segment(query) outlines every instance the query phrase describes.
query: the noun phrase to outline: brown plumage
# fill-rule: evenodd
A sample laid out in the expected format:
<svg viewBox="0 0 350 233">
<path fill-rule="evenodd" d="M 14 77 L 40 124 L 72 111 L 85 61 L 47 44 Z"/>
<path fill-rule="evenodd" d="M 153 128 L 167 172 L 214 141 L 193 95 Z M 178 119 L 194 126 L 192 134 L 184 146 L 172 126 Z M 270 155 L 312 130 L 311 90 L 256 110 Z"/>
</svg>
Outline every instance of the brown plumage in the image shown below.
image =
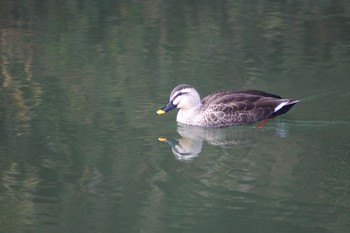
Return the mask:
<svg viewBox="0 0 350 233">
<path fill-rule="evenodd" d="M 185 84 L 181 84 L 173 89 L 170 96 L 170 101 L 163 109 L 156 112 L 160 114 L 164 113 L 176 107 L 180 109 L 177 118 L 178 123 L 182 124 L 213 128 L 226 127 L 234 125 L 249 124 L 254 123 L 283 114 L 289 111 L 299 100 L 291 99 L 284 99 L 279 96 L 261 91 L 256 90 L 234 91 L 220 91 L 211 94 L 201 100 L 197 91 L 192 86 Z"/>
</svg>

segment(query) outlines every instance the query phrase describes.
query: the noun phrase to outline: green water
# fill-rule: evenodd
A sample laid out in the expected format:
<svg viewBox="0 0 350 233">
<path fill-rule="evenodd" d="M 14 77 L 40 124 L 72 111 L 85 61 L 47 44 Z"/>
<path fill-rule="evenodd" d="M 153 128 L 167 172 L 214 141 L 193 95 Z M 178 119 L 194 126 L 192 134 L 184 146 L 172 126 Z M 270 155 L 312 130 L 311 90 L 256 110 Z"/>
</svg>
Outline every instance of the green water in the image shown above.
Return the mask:
<svg viewBox="0 0 350 233">
<path fill-rule="evenodd" d="M 64 232 L 68 233 L 91 232 L 254 232 L 342 233 L 350 231 L 350 113 L 348 100 L 350 95 L 350 5 L 345 1 L 135 1 L 16 1 L 0 1 L 0 232 Z M 211 130 L 176 126 L 176 109 L 159 118 L 154 112 L 166 103 L 173 87 L 181 83 L 193 84 L 203 97 L 213 91 L 227 89 L 258 89 L 301 101 L 287 114 L 268 122 L 261 129 L 253 125 Z M 158 141 L 159 136 L 167 138 L 166 142 Z"/>
</svg>

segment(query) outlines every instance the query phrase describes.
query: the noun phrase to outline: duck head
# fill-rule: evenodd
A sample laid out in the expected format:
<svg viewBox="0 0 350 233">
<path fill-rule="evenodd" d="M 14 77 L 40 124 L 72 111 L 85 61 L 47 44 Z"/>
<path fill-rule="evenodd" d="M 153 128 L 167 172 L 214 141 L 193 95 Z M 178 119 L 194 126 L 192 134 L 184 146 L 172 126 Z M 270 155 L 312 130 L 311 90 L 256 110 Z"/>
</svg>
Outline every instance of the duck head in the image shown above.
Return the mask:
<svg viewBox="0 0 350 233">
<path fill-rule="evenodd" d="M 177 86 L 172 90 L 172 91 L 170 95 L 169 101 L 167 105 L 161 109 L 157 111 L 158 116 L 159 115 L 164 114 L 172 109 L 176 108 L 185 109 L 195 108 L 201 106 L 201 102 L 199 94 L 191 85 L 186 84 L 182 84 Z"/>
</svg>

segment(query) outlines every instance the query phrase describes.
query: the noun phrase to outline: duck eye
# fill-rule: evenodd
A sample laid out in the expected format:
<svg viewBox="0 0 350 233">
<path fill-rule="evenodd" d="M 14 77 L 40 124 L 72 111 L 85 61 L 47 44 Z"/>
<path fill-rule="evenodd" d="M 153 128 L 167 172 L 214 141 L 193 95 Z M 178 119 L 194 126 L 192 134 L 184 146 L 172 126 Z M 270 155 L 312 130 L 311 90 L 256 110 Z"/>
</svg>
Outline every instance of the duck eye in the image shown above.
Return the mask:
<svg viewBox="0 0 350 233">
<path fill-rule="evenodd" d="M 188 93 L 186 92 L 180 92 L 176 94 L 172 99 L 174 100 L 180 96 Z"/>
<path fill-rule="evenodd" d="M 189 93 L 187 92 L 180 92 L 176 94 L 172 99 L 174 104 L 177 105 L 178 104 L 180 100 L 179 97 L 183 95 Z"/>
</svg>

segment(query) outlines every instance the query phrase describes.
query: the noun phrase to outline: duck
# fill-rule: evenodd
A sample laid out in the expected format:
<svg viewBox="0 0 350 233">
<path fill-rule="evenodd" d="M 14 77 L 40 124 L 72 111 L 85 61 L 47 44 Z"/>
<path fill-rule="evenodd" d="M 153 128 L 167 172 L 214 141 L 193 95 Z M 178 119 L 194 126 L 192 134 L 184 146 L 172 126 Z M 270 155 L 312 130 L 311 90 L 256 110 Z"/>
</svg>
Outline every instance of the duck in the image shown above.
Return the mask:
<svg viewBox="0 0 350 233">
<path fill-rule="evenodd" d="M 205 97 L 201 100 L 199 93 L 192 85 L 186 84 L 179 84 L 170 93 L 169 101 L 166 106 L 160 109 L 155 113 L 162 115 L 175 108 L 179 108 L 176 119 L 177 123 L 181 125 L 195 126 L 209 128 L 220 128 L 238 125 L 248 125 L 260 122 L 264 122 L 268 119 L 287 113 L 300 100 L 283 98 L 277 95 L 258 90 L 245 90 L 235 91 L 231 90 L 215 92 Z"/>
</svg>

